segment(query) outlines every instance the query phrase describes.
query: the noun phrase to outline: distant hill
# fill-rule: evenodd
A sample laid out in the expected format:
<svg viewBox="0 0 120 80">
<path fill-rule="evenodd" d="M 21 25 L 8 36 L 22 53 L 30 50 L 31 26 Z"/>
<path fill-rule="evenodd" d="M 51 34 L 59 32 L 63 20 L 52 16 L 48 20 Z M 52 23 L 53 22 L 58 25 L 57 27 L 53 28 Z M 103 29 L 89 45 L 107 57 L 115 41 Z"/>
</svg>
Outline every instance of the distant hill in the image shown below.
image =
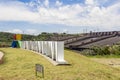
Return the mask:
<svg viewBox="0 0 120 80">
<path fill-rule="evenodd" d="M 73 34 L 59 33 L 52 33 L 42 32 L 41 34 L 37 35 L 36 35 L 22 34 L 22 40 L 24 41 L 28 41 L 32 40 L 33 42 L 33 40 L 38 41 L 64 41 L 64 40 L 79 36 L 81 34 Z M 13 40 L 14 33 L 4 32 L 0 32 L 0 46 L 7 46 L 5 45 L 10 46 L 11 44 L 11 43 Z"/>
<path fill-rule="evenodd" d="M 0 42 L 9 42 L 13 41 L 13 35 L 15 34 L 6 32 L 0 32 Z M 33 35 L 22 34 L 22 40 L 32 40 L 37 37 Z"/>
<path fill-rule="evenodd" d="M 6 32 L 0 32 L 0 47 L 7 47 L 11 46 L 11 44 L 13 40 L 13 35 L 15 34 Z M 22 34 L 22 40 L 33 40 L 37 37 L 33 35 Z"/>
<path fill-rule="evenodd" d="M 9 42 L 13 40 L 13 37 L 11 37 L 15 34 L 4 32 L 0 32 L 0 42 Z"/>
</svg>

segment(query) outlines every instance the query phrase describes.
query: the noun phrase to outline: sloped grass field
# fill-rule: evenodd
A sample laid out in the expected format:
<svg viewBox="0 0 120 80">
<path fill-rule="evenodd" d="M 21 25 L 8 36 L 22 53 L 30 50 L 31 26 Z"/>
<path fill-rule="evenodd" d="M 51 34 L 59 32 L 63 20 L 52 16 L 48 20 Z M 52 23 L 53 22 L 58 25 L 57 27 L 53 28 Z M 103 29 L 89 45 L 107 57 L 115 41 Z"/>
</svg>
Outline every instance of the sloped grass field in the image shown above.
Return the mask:
<svg viewBox="0 0 120 80">
<path fill-rule="evenodd" d="M 71 51 L 65 50 L 65 60 L 66 60 L 72 65 L 60 66 L 55 66 L 53 65 L 47 60 L 41 56 L 30 51 L 25 50 L 21 49 L 5 48 L 0 48 L 0 50 L 4 52 L 5 54 L 4 59 L 4 63 L 2 64 L 0 64 L 0 80 L 120 80 L 120 69 L 109 67 L 111 66 L 104 65 L 93 61 L 86 57 Z M 35 64 L 37 63 L 42 64 L 44 66 L 45 70 L 45 77 L 43 78 L 37 77 L 36 79 L 35 72 Z"/>
</svg>

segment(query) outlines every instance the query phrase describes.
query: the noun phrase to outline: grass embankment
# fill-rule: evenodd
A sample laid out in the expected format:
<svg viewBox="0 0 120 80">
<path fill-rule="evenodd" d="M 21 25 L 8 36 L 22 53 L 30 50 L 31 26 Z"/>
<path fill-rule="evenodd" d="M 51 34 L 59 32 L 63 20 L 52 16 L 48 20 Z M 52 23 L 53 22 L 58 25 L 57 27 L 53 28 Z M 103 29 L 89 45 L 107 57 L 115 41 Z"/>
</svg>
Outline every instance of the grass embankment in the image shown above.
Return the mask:
<svg viewBox="0 0 120 80">
<path fill-rule="evenodd" d="M 92 58 L 120 58 L 120 55 L 97 55 L 91 56 L 93 55 L 87 55 L 87 57 Z"/>
<path fill-rule="evenodd" d="M 1 48 L 0 50 L 4 51 L 5 53 L 4 59 L 4 63 L 0 65 L 0 80 L 41 80 L 43 79 L 37 78 L 36 79 L 35 72 L 35 64 L 38 63 L 44 65 L 45 71 L 45 78 L 43 80 L 120 80 L 120 70 L 115 68 L 110 67 L 90 60 L 90 59 L 79 54 L 74 53 L 76 52 L 70 52 L 72 51 L 65 50 L 65 59 L 72 65 L 68 66 L 56 66 L 52 65 L 49 61 L 39 55 L 29 51 L 25 50 L 18 49 L 6 48 Z"/>
</svg>

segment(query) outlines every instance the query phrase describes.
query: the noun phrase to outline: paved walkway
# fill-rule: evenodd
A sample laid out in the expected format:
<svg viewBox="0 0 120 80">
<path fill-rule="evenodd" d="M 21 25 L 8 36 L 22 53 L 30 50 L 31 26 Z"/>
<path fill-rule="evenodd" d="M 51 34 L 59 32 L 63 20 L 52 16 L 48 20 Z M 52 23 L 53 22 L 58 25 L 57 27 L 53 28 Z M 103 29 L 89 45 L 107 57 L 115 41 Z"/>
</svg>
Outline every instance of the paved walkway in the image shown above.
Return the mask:
<svg viewBox="0 0 120 80">
<path fill-rule="evenodd" d="M 0 52 L 0 64 L 4 61 L 2 60 L 4 55 L 3 52 Z"/>
</svg>

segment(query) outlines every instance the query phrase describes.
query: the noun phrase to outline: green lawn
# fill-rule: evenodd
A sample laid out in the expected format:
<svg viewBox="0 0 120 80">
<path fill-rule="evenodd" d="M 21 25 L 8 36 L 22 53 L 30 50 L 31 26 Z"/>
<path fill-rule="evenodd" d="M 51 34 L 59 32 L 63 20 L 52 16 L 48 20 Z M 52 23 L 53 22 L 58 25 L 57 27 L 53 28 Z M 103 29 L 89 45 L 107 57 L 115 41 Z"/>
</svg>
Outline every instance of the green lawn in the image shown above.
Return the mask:
<svg viewBox="0 0 120 80">
<path fill-rule="evenodd" d="M 47 60 L 41 56 L 30 51 L 20 49 L 6 48 L 0 48 L 0 50 L 4 51 L 5 53 L 4 59 L 4 63 L 2 64 L 0 64 L 0 80 L 120 80 L 120 69 L 109 67 L 111 66 L 104 65 L 93 61 L 86 57 L 71 51 L 65 50 L 65 60 L 66 60 L 72 65 L 66 66 L 55 66 L 53 65 Z M 39 78 L 41 77 L 36 78 L 35 73 L 35 64 L 38 63 L 44 65 L 45 71 L 45 78 L 43 79 Z"/>
<path fill-rule="evenodd" d="M 94 56 L 90 55 L 92 56 L 88 55 L 87 57 L 94 58 L 120 58 L 120 55 L 96 55 Z"/>
</svg>

